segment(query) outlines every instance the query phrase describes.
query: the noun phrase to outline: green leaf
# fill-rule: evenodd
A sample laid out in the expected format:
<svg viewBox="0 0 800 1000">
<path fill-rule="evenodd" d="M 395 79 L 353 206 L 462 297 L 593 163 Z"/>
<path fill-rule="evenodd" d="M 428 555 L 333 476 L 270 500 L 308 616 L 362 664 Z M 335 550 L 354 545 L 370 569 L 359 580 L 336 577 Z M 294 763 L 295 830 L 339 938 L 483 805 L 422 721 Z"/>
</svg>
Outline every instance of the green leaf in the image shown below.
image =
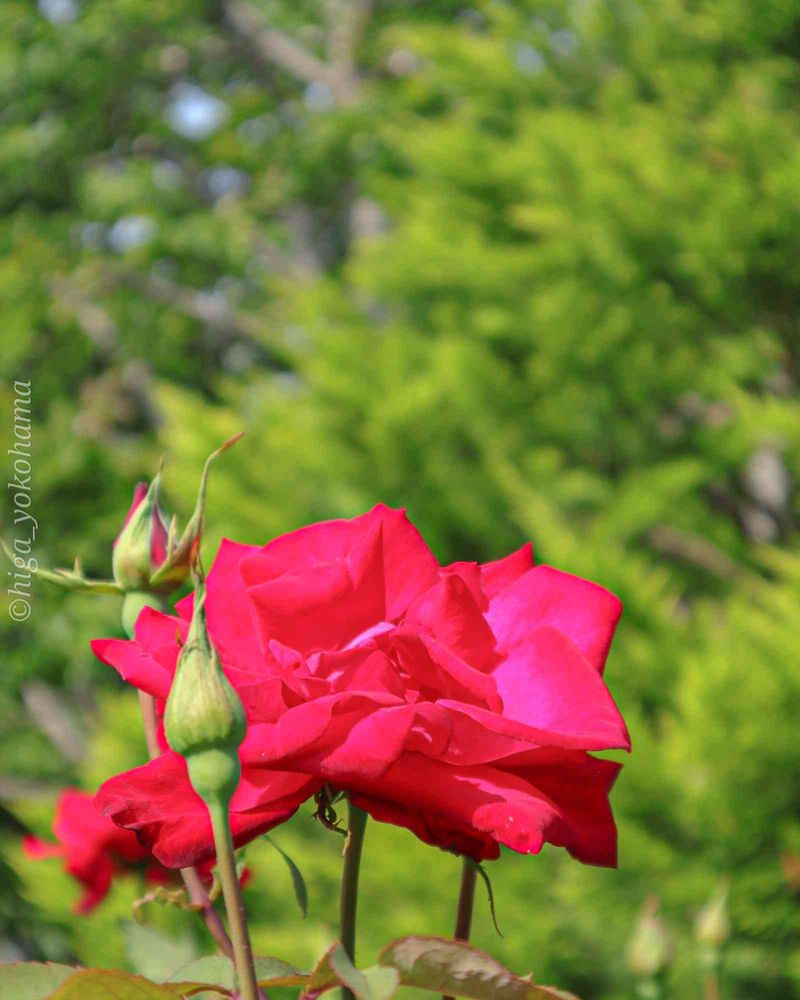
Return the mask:
<svg viewBox="0 0 800 1000">
<path fill-rule="evenodd" d="M 226 993 L 234 988 L 235 971 L 232 962 L 224 956 L 205 956 L 176 971 L 163 985 L 179 987 L 182 992 L 190 995 L 204 989 L 216 989 Z M 308 974 L 302 973 L 295 967 L 271 956 L 254 959 L 256 976 L 261 987 L 305 986 L 308 980 Z"/>
<path fill-rule="evenodd" d="M 10 1000 L 42 1000 L 47 997 L 65 980 L 75 972 L 75 968 L 59 964 L 27 962 L 16 962 L 0 965 L 0 997 Z"/>
<path fill-rule="evenodd" d="M 164 980 L 164 984 L 194 982 L 217 986 L 227 989 L 232 989 L 234 985 L 234 965 L 227 957 L 209 955 L 197 959 L 182 967 Z"/>
<path fill-rule="evenodd" d="M 336 943 L 327 953 L 329 964 L 336 976 L 337 981 L 351 990 L 359 1000 L 371 1000 L 369 983 L 362 973 L 354 966 L 341 943 Z"/>
<path fill-rule="evenodd" d="M 515 975 L 486 953 L 466 943 L 431 937 L 410 936 L 396 941 L 386 947 L 379 955 L 379 965 L 397 969 L 401 985 L 425 989 L 448 995 L 466 997 L 475 1000 L 577 1000 L 572 994 L 549 987 L 538 986 L 525 979 Z"/>
<path fill-rule="evenodd" d="M 347 957 L 340 943 L 336 941 L 322 956 L 310 974 L 303 996 L 303 1000 L 317 997 L 340 982 L 340 978 L 333 966 L 332 957 L 337 950 L 341 950 L 346 960 Z M 345 970 L 344 963 L 340 963 Z"/>
<path fill-rule="evenodd" d="M 106 970 L 90 969 L 76 972 L 49 996 L 47 1000 L 173 1000 L 177 994 L 175 989 L 156 984 L 142 977 L 116 970 Z"/>
<path fill-rule="evenodd" d="M 304 919 L 308 915 L 308 896 L 306 884 L 302 874 L 293 859 L 268 835 L 264 835 L 263 839 L 267 841 L 277 852 L 281 856 L 289 870 L 297 902 Z"/>
<path fill-rule="evenodd" d="M 178 938 L 151 927 L 128 921 L 122 925 L 126 954 L 131 967 L 135 972 L 159 982 L 165 978 L 175 968 L 184 966 L 197 957 L 198 950 L 191 935 L 185 934 Z"/>
<path fill-rule="evenodd" d="M 358 1000 L 390 1000 L 399 985 L 399 976 L 395 969 L 377 966 L 361 971 L 355 968 L 340 942 L 336 942 L 322 957 L 311 974 L 304 997 L 310 1000 L 339 985 L 345 986 L 352 991 Z"/>
<path fill-rule="evenodd" d="M 362 970 L 362 975 L 368 986 L 371 1000 L 390 1000 L 395 994 L 400 983 L 400 976 L 396 969 L 376 965 Z"/>
<path fill-rule="evenodd" d="M 276 958 L 268 957 L 254 959 L 256 975 L 259 986 L 263 987 L 300 986 L 306 986 L 310 975 L 301 971 L 292 965 Z"/>
</svg>

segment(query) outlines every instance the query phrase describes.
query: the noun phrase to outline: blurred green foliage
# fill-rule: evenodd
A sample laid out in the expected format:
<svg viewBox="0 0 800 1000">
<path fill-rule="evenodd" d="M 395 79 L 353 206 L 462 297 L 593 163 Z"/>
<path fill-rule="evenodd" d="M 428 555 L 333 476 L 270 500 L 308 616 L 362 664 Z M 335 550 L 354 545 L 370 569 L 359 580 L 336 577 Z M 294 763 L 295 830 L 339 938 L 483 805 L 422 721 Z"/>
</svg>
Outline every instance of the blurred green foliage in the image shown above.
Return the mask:
<svg viewBox="0 0 800 1000">
<path fill-rule="evenodd" d="M 619 872 L 585 868 L 551 848 L 535 859 L 506 854 L 491 868 L 503 938 L 496 938 L 481 900 L 475 939 L 515 969 L 599 1000 L 637 996 L 625 949 L 646 897 L 658 896 L 674 959 L 665 975 L 668 996 L 699 996 L 704 975 L 693 917 L 728 877 L 732 934 L 721 969 L 723 997 L 778 999 L 800 994 L 800 845 L 797 480 L 800 475 L 800 271 L 800 4 L 795 0 L 477 0 L 473 2 L 222 0 L 38 0 L 0 0 L 0 265 L 3 443 L 12 440 L 13 379 L 32 381 L 37 559 L 64 566 L 79 552 L 89 573 L 108 577 L 111 546 L 136 479 L 150 475 L 164 451 L 168 497 L 185 518 L 207 452 L 242 427 L 248 436 L 213 469 L 207 556 L 223 534 L 255 543 L 314 519 L 354 515 L 378 500 L 406 507 L 442 560 L 496 558 L 531 537 L 539 559 L 598 580 L 621 595 L 627 607 L 606 676 L 630 724 L 635 747 L 613 794 L 621 832 Z M 142 888 L 124 880 L 91 917 L 68 915 L 75 892 L 56 865 L 21 858 L 20 829 L 47 834 L 56 789 L 69 781 L 92 789 L 110 773 L 144 759 L 134 696 L 88 653 L 89 638 L 119 632 L 116 600 L 69 598 L 40 585 L 26 624 L 2 616 L 0 791 L 3 846 L 2 953 L 153 969 L 183 962 L 205 944 L 186 914 L 151 906 L 152 932 L 131 925 L 130 904 Z M 285 865 L 267 843 L 247 851 L 256 876 L 248 892 L 257 950 L 307 965 L 334 934 L 340 843 L 302 812 L 274 837 L 305 871 L 311 914 L 301 923 Z M 459 864 L 398 830 L 373 824 L 368 833 L 361 920 L 363 958 L 394 934 L 449 931 Z M 14 530 L 4 495 L 4 532 Z"/>
</svg>

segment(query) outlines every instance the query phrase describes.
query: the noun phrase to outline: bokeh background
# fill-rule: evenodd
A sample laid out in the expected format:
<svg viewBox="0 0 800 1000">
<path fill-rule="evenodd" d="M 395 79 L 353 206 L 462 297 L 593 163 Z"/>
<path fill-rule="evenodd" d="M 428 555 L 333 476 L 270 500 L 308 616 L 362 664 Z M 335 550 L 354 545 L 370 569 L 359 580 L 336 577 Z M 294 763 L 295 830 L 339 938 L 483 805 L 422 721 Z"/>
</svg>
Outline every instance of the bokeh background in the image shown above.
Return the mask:
<svg viewBox="0 0 800 1000">
<path fill-rule="evenodd" d="M 604 583 L 626 603 L 606 677 L 631 727 L 634 747 L 612 797 L 620 825 L 620 870 L 587 869 L 553 848 L 532 859 L 508 854 L 490 866 L 503 938 L 496 937 L 481 889 L 474 939 L 519 971 L 602 1000 L 637 996 L 627 946 L 648 897 L 657 897 L 671 952 L 665 996 L 701 997 L 705 973 L 694 918 L 720 885 L 729 884 L 730 938 L 723 951 L 722 996 L 736 998 L 800 996 L 800 642 L 797 478 L 800 474 L 800 4 L 795 0 L 328 0 L 0 0 L 0 267 L 3 455 L 12 430 L 13 379 L 31 380 L 34 433 L 33 509 L 41 524 L 36 555 L 42 565 L 67 565 L 79 553 L 89 574 L 108 576 L 111 545 L 137 479 L 152 475 L 163 452 L 167 508 L 189 515 L 203 457 L 233 432 L 247 435 L 213 470 L 206 555 L 224 534 L 255 544 L 312 520 L 358 514 L 377 501 L 406 507 L 442 560 L 496 558 L 532 538 L 538 559 Z M 78 892 L 57 863 L 26 860 L 18 846 L 24 830 L 47 836 L 56 792 L 67 783 L 92 791 L 108 775 L 145 759 L 135 695 L 90 655 L 89 638 L 120 632 L 116 599 L 68 597 L 40 582 L 28 623 L 0 616 L 3 657 L 0 675 L 0 956 L 69 959 L 155 972 L 180 966 L 205 946 L 189 915 L 151 905 L 145 929 L 131 922 L 131 903 L 143 889 L 130 877 L 89 917 L 70 914 Z M 341 841 L 315 824 L 307 807 L 275 836 L 308 880 L 310 915 L 301 921 L 281 857 L 265 842 L 248 849 L 256 948 L 306 966 L 334 934 Z M 373 824 L 367 834 L 360 947 L 365 962 L 390 935 L 451 930 L 458 860 L 417 843 L 408 833 Z"/>
</svg>

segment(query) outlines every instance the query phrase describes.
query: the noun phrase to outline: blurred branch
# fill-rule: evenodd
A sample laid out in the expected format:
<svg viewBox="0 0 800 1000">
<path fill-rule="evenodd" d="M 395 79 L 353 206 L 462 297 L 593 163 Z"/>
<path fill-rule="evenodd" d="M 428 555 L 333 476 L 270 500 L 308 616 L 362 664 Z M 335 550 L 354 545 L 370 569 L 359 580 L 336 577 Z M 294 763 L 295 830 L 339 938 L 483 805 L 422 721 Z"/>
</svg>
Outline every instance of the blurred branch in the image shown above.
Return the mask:
<svg viewBox="0 0 800 1000">
<path fill-rule="evenodd" d="M 243 42 L 257 63 L 263 67 L 279 67 L 287 71 L 304 83 L 320 83 L 328 86 L 336 100 L 343 104 L 351 103 L 359 93 L 355 54 L 372 10 L 372 0 L 328 0 L 328 61 L 321 59 L 287 34 L 269 26 L 260 12 L 246 0 L 224 0 L 225 19 L 232 30 Z"/>
<path fill-rule="evenodd" d="M 49 291 L 60 307 L 72 314 L 83 332 L 101 351 L 108 355 L 113 354 L 119 345 L 119 331 L 117 325 L 108 312 L 96 303 L 77 282 L 58 277 L 52 277 L 49 282 Z"/>
<path fill-rule="evenodd" d="M 197 289 L 183 285 L 158 275 L 144 273 L 130 269 L 114 267 L 106 273 L 114 284 L 125 286 L 140 293 L 151 301 L 171 307 L 193 319 L 213 326 L 227 328 L 233 333 L 248 338 L 257 338 L 261 332 L 261 324 L 254 318 L 219 301 Z"/>
<path fill-rule="evenodd" d="M 0 775 L 0 800 L 26 799 L 28 800 L 39 799 L 53 800 L 62 789 L 62 785 L 28 779 L 17 778 L 9 775 Z"/>
<path fill-rule="evenodd" d="M 354 97 L 357 84 L 356 53 L 372 12 L 372 0 L 327 0 L 328 22 L 328 57 L 341 86 L 345 84 L 346 89 L 351 90 Z"/>
<path fill-rule="evenodd" d="M 712 543 L 695 534 L 679 530 L 667 525 L 656 525 L 648 532 L 647 541 L 652 548 L 664 555 L 681 559 L 694 565 L 703 570 L 728 581 L 740 580 L 743 571 L 734 561 Z"/>
<path fill-rule="evenodd" d="M 61 754 L 71 763 L 80 763 L 86 756 L 86 745 L 82 734 L 65 706 L 63 697 L 41 682 L 33 681 L 22 687 L 22 699 L 32 720 Z"/>
<path fill-rule="evenodd" d="M 284 347 L 276 337 L 270 337 L 263 321 L 252 314 L 247 313 L 199 289 L 184 285 L 162 276 L 121 267 L 110 266 L 103 276 L 114 285 L 127 287 L 152 301 L 172 308 L 197 321 L 253 343 L 268 354 L 269 363 L 279 368 L 291 367 L 291 362 Z M 264 245 L 259 243 L 258 252 L 264 253 Z"/>
<path fill-rule="evenodd" d="M 323 82 L 333 85 L 333 75 L 330 67 L 303 46 L 282 32 L 268 26 L 259 11 L 245 0 L 226 0 L 224 7 L 225 18 L 235 34 L 242 39 L 259 62 L 279 66 L 305 82 Z"/>
<path fill-rule="evenodd" d="M 258 232 L 254 239 L 254 253 L 276 274 L 282 276 L 291 276 L 297 273 L 297 267 L 286 252 L 278 245 Z"/>
</svg>

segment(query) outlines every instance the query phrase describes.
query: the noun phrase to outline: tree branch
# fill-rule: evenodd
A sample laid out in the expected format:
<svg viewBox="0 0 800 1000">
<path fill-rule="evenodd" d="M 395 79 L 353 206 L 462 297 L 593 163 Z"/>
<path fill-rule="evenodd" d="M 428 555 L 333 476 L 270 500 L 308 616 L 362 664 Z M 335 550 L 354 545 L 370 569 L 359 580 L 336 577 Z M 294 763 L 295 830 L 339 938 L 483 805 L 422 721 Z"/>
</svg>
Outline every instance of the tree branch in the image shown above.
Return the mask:
<svg viewBox="0 0 800 1000">
<path fill-rule="evenodd" d="M 86 745 L 82 734 L 64 705 L 64 700 L 46 684 L 36 681 L 32 681 L 22 687 L 22 698 L 33 722 L 63 756 L 72 763 L 81 763 L 86 756 Z"/>
<path fill-rule="evenodd" d="M 246 338 L 258 339 L 264 333 L 260 322 L 254 317 L 233 308 L 215 299 L 201 290 L 182 285 L 167 278 L 126 268 L 113 267 L 106 274 L 114 284 L 128 287 L 154 302 L 171 307 L 191 318 L 210 325 L 228 329 L 233 333 Z"/>
<path fill-rule="evenodd" d="M 225 18 L 235 34 L 242 39 L 260 63 L 279 66 L 304 82 L 325 82 L 332 86 L 335 82 L 330 67 L 299 43 L 283 33 L 266 25 L 261 14 L 245 0 L 225 0 L 223 6 Z"/>
<path fill-rule="evenodd" d="M 647 535 L 647 541 L 653 549 L 668 557 L 680 559 L 724 580 L 732 581 L 741 579 L 742 570 L 729 556 L 708 540 L 696 534 L 679 530 L 667 525 L 661 524 L 651 528 Z"/>
<path fill-rule="evenodd" d="M 357 86 L 356 53 L 372 11 L 372 0 L 328 0 L 328 54 L 330 63 L 338 79 L 340 88 L 344 83 L 345 88 L 351 90 L 354 97 Z"/>
<path fill-rule="evenodd" d="M 33 800 L 52 800 L 63 788 L 62 784 L 56 784 L 29 779 L 20 778 L 8 775 L 0 775 L 0 800 L 12 800 L 16 799 Z"/>
</svg>

